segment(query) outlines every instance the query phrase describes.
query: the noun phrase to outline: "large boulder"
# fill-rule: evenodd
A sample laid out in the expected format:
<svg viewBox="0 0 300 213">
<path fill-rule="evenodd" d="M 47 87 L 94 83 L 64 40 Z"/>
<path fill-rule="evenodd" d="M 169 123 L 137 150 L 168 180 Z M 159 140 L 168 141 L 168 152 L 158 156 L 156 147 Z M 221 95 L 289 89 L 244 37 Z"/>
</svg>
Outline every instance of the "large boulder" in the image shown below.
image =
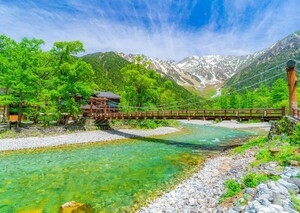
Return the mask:
<svg viewBox="0 0 300 213">
<path fill-rule="evenodd" d="M 78 203 L 74 201 L 70 201 L 72 202 L 68 202 L 62 205 L 59 210 L 59 213 L 94 213 L 94 212 L 93 208 L 89 205 L 88 204 Z"/>
</svg>

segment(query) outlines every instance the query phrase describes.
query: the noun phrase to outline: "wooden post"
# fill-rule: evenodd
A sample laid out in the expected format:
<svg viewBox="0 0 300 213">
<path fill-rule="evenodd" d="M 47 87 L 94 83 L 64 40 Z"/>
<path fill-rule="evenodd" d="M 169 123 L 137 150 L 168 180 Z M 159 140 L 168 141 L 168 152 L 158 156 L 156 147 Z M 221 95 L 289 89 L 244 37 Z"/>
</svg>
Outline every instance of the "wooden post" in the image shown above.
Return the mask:
<svg viewBox="0 0 300 213">
<path fill-rule="evenodd" d="M 92 117 L 92 113 L 93 105 L 93 99 L 91 97 L 90 102 L 90 117 Z"/>
<path fill-rule="evenodd" d="M 287 67 L 286 69 L 288 82 L 289 94 L 289 99 L 290 115 L 292 116 L 296 116 L 298 115 L 294 113 L 294 109 L 297 109 L 297 99 L 296 86 L 297 82 L 296 71 L 296 62 L 293 60 L 289 60 L 287 63 Z"/>
<path fill-rule="evenodd" d="M 282 117 L 286 116 L 286 107 L 283 106 L 281 110 L 282 112 Z"/>
<path fill-rule="evenodd" d="M 108 113 L 107 112 L 107 99 L 105 99 L 104 102 L 104 107 L 103 105 L 104 109 L 104 114 Z"/>
</svg>

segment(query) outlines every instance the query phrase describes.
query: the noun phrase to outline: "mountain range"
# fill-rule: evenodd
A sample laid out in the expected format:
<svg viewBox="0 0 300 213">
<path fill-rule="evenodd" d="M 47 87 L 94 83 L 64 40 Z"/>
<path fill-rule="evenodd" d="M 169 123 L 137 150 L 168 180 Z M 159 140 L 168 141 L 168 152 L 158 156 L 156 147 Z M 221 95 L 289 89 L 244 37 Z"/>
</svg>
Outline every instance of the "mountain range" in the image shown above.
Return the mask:
<svg viewBox="0 0 300 213">
<path fill-rule="evenodd" d="M 149 68 L 153 69 L 160 73 L 161 75 L 174 81 L 178 84 L 186 88 L 191 87 L 198 90 L 211 86 L 218 88 L 222 86 L 228 87 L 232 86 L 237 87 L 248 87 L 254 83 L 261 82 L 280 72 L 284 73 L 285 64 L 290 58 L 300 60 L 300 31 L 298 31 L 277 42 L 270 47 L 256 53 L 242 56 L 222 56 L 218 55 L 202 56 L 190 56 L 178 62 L 153 58 L 141 54 L 142 62 L 150 62 Z M 115 76 L 118 71 L 125 64 L 129 62 L 133 62 L 137 55 L 118 52 L 110 52 L 106 53 L 97 53 L 82 57 L 87 61 L 93 65 L 94 69 L 99 70 L 105 73 L 108 83 L 112 89 L 122 80 Z M 275 70 L 265 71 L 280 64 L 283 65 Z M 108 66 L 108 71 L 103 68 L 105 64 Z M 114 69 L 114 72 L 109 71 L 109 69 Z M 96 58 L 90 56 L 94 56 L 98 54 Z"/>
</svg>

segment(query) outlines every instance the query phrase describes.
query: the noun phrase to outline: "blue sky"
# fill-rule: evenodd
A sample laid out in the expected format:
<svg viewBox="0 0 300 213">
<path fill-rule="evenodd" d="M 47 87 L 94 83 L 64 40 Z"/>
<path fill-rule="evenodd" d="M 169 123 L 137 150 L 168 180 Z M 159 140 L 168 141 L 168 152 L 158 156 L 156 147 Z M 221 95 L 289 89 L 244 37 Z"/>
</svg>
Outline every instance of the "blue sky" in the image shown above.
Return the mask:
<svg viewBox="0 0 300 213">
<path fill-rule="evenodd" d="M 267 47 L 286 36 L 300 29 L 300 0 L 294 0 L 173 0 L 37 0 L 0 0 L 0 34 L 4 34 L 18 41 L 23 37 L 44 39 L 46 43 L 45 49 L 50 49 L 54 41 L 64 41 L 79 40 L 83 42 L 87 53 L 109 51 L 119 51 L 127 53 L 141 54 L 166 59 L 180 60 L 190 55 L 241 55 L 255 52 Z"/>
</svg>

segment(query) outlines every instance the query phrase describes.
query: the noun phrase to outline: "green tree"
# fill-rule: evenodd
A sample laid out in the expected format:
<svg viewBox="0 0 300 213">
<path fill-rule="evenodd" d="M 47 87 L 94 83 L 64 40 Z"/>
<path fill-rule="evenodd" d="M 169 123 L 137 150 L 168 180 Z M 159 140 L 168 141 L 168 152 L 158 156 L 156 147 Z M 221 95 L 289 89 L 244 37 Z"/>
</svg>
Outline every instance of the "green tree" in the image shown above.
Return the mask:
<svg viewBox="0 0 300 213">
<path fill-rule="evenodd" d="M 156 72 L 152 70 L 147 70 L 145 66 L 141 64 L 130 64 L 121 69 L 121 72 L 124 77 L 124 80 L 127 86 L 125 86 L 124 97 L 129 105 L 139 107 L 146 106 L 152 103 L 156 104 L 158 99 L 158 95 L 157 88 L 158 90 L 157 80 L 160 76 Z"/>
<path fill-rule="evenodd" d="M 283 107 L 281 106 L 285 103 L 282 102 L 287 102 L 288 98 L 288 88 L 284 79 L 280 78 L 281 79 L 276 80 L 272 86 L 271 94 L 272 102 L 274 107 Z"/>
<path fill-rule="evenodd" d="M 36 39 L 30 39 L 24 38 L 18 43 L 12 40 L 8 39 L 4 36 L 1 37 L 2 43 L 1 59 L 3 68 L 1 71 L 2 73 L 1 83 L 1 87 L 4 87 L 7 92 L 4 97 L 4 105 L 13 104 L 17 107 L 18 111 L 18 124 L 20 124 L 23 115 L 23 111 L 25 106 L 31 106 L 36 104 L 36 95 L 38 92 L 38 86 L 37 81 L 39 80 L 38 76 L 39 70 L 38 71 L 39 63 L 39 58 L 42 52 L 41 45 L 44 44 L 44 41 Z"/>
<path fill-rule="evenodd" d="M 259 88 L 255 90 L 254 108 L 266 108 L 271 107 L 272 104 L 270 94 L 269 88 L 264 84 L 261 84 Z"/>
<path fill-rule="evenodd" d="M 52 86 L 51 90 L 52 98 L 55 100 L 57 109 L 60 112 L 68 113 L 70 117 L 71 116 L 77 117 L 81 112 L 80 105 L 86 102 L 86 101 L 90 96 L 95 85 L 92 80 L 94 72 L 90 65 L 80 59 L 77 58 L 73 55 L 84 51 L 82 42 L 76 41 L 73 42 L 55 42 L 51 52 L 55 61 L 54 66 L 54 77 L 52 80 Z M 77 100 L 80 96 L 80 101 Z"/>
</svg>

